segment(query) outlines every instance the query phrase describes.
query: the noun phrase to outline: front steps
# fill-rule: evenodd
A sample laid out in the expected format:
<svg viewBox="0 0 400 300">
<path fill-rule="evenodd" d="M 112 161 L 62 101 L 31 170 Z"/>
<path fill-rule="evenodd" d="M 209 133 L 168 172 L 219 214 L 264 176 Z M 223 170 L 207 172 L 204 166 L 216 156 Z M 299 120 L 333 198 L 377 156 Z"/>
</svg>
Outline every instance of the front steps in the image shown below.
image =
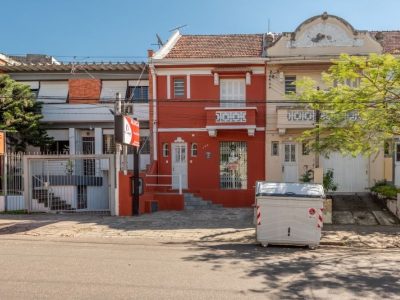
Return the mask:
<svg viewBox="0 0 400 300">
<path fill-rule="evenodd" d="M 196 196 L 192 193 L 184 193 L 184 198 L 185 210 L 189 210 L 208 209 L 218 209 L 224 207 L 220 204 L 214 204 L 210 201 L 206 200 L 204 200 L 200 197 Z"/>
</svg>

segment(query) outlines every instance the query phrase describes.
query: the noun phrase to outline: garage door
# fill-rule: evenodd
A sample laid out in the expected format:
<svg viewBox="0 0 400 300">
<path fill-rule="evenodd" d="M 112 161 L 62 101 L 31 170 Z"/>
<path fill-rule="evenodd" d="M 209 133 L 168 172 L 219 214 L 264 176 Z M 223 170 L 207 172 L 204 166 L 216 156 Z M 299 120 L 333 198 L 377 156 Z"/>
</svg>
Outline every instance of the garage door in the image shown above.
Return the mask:
<svg viewBox="0 0 400 300">
<path fill-rule="evenodd" d="M 324 170 L 324 172 L 328 169 L 332 169 L 334 173 L 334 181 L 338 184 L 338 188 L 337 192 L 366 192 L 366 188 L 368 187 L 368 159 L 361 155 L 356 157 L 344 156 L 338 153 L 330 153 L 329 158 L 321 157 L 320 162 Z"/>
</svg>

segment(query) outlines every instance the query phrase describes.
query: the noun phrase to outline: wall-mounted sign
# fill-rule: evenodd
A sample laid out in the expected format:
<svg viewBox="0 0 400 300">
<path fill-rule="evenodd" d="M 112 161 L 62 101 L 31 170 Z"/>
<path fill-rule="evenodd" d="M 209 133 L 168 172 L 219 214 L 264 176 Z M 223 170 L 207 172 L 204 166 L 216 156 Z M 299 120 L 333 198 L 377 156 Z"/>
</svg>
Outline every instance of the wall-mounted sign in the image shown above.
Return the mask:
<svg viewBox="0 0 400 300">
<path fill-rule="evenodd" d="M 0 155 L 4 155 L 6 146 L 5 137 L 5 132 L 0 131 Z"/>
<path fill-rule="evenodd" d="M 139 121 L 127 116 L 117 115 L 115 118 L 115 142 L 117 143 L 139 147 L 140 145 L 139 125 Z"/>
<path fill-rule="evenodd" d="M 246 115 L 246 111 L 217 111 L 216 114 L 216 123 L 245 123 L 247 122 Z"/>
</svg>

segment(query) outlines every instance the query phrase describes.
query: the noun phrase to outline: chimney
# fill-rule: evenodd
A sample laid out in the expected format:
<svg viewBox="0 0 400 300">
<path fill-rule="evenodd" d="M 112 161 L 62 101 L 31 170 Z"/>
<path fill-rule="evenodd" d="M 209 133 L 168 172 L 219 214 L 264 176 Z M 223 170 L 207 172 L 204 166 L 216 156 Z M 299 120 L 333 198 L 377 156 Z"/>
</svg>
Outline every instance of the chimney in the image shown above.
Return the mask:
<svg viewBox="0 0 400 300">
<path fill-rule="evenodd" d="M 151 58 L 153 56 L 154 52 L 152 49 L 148 49 L 147 52 L 148 58 Z"/>
</svg>

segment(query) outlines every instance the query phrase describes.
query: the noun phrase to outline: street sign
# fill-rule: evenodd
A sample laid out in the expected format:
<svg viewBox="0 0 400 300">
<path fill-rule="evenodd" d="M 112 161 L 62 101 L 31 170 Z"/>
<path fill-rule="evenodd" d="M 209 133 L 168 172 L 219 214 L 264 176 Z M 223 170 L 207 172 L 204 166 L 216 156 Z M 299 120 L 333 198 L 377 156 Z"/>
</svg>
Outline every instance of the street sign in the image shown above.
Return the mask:
<svg viewBox="0 0 400 300">
<path fill-rule="evenodd" d="M 115 118 L 115 142 L 117 143 L 139 147 L 140 145 L 139 125 L 139 121 L 127 116 L 117 115 Z"/>
<path fill-rule="evenodd" d="M 5 153 L 6 144 L 5 139 L 5 132 L 1 131 L 0 131 L 0 155 L 4 155 Z"/>
</svg>

